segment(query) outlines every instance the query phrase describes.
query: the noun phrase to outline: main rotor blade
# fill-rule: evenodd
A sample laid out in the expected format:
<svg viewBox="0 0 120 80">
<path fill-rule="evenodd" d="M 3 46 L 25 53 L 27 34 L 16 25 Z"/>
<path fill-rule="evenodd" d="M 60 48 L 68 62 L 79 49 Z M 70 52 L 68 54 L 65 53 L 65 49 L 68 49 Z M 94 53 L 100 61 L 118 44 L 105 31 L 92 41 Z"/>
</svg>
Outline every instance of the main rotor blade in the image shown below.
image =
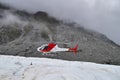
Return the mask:
<svg viewBox="0 0 120 80">
<path fill-rule="evenodd" d="M 51 43 L 53 40 L 52 35 L 50 34 L 48 34 L 50 41 Z"/>
<path fill-rule="evenodd" d="M 70 44 L 72 43 L 64 42 L 56 42 L 54 43 L 61 44 Z"/>
</svg>

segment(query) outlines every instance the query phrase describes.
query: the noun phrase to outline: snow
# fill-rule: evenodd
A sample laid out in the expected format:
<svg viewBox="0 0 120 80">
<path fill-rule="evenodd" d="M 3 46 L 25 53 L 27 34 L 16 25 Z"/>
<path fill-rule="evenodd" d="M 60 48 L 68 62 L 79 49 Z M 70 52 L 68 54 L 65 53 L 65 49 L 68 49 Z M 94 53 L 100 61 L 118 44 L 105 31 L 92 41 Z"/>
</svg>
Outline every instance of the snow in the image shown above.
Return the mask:
<svg viewBox="0 0 120 80">
<path fill-rule="evenodd" d="M 30 58 L 15 56 L 8 56 L 0 55 L 0 80 L 120 80 L 120 66 L 111 65 L 99 64 L 87 62 L 69 61 L 53 59 L 43 58 Z"/>
</svg>

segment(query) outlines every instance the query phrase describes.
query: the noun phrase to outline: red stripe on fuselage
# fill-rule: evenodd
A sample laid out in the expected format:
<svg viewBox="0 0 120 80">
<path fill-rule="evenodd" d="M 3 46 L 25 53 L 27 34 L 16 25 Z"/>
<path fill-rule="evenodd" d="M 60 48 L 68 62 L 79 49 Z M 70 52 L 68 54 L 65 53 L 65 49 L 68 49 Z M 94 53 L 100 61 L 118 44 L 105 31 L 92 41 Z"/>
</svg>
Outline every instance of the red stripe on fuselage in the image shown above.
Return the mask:
<svg viewBox="0 0 120 80">
<path fill-rule="evenodd" d="M 45 50 L 40 50 L 43 52 L 49 52 L 57 45 L 53 43 L 49 43 L 48 46 L 49 47 Z"/>
</svg>

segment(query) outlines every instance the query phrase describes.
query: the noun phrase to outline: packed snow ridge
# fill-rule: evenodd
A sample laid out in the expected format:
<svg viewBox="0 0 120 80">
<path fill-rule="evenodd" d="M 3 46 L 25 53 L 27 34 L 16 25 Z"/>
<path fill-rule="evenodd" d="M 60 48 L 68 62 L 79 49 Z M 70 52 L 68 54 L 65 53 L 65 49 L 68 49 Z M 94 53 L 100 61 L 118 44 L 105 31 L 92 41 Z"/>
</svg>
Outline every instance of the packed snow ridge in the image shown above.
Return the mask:
<svg viewBox="0 0 120 80">
<path fill-rule="evenodd" d="M 29 58 L 14 56 L 8 56 L 0 55 L 0 80 L 120 80 L 120 66 L 108 65 L 99 64 L 87 62 L 68 61 L 54 59 L 42 58 Z"/>
</svg>

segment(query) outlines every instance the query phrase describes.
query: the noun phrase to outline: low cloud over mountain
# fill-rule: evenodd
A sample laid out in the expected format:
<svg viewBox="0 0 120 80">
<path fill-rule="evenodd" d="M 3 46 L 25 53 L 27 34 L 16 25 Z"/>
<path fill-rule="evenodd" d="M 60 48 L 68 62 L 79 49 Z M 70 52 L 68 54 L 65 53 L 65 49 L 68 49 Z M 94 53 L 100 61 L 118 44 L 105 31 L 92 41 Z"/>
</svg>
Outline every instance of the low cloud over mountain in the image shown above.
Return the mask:
<svg viewBox="0 0 120 80">
<path fill-rule="evenodd" d="M 11 0 L 1 0 L 0 2 L 7 4 L 14 7 L 18 9 L 25 10 L 31 12 L 43 11 L 47 12 L 52 16 L 57 17 L 55 18 L 61 19 L 67 21 L 73 21 L 78 23 L 86 28 L 92 29 L 104 34 L 109 38 L 115 42 L 119 44 L 120 44 L 120 26 L 120 8 L 120 1 L 118 0 L 99 0 L 101 1 L 95 0 Z"/>
</svg>

